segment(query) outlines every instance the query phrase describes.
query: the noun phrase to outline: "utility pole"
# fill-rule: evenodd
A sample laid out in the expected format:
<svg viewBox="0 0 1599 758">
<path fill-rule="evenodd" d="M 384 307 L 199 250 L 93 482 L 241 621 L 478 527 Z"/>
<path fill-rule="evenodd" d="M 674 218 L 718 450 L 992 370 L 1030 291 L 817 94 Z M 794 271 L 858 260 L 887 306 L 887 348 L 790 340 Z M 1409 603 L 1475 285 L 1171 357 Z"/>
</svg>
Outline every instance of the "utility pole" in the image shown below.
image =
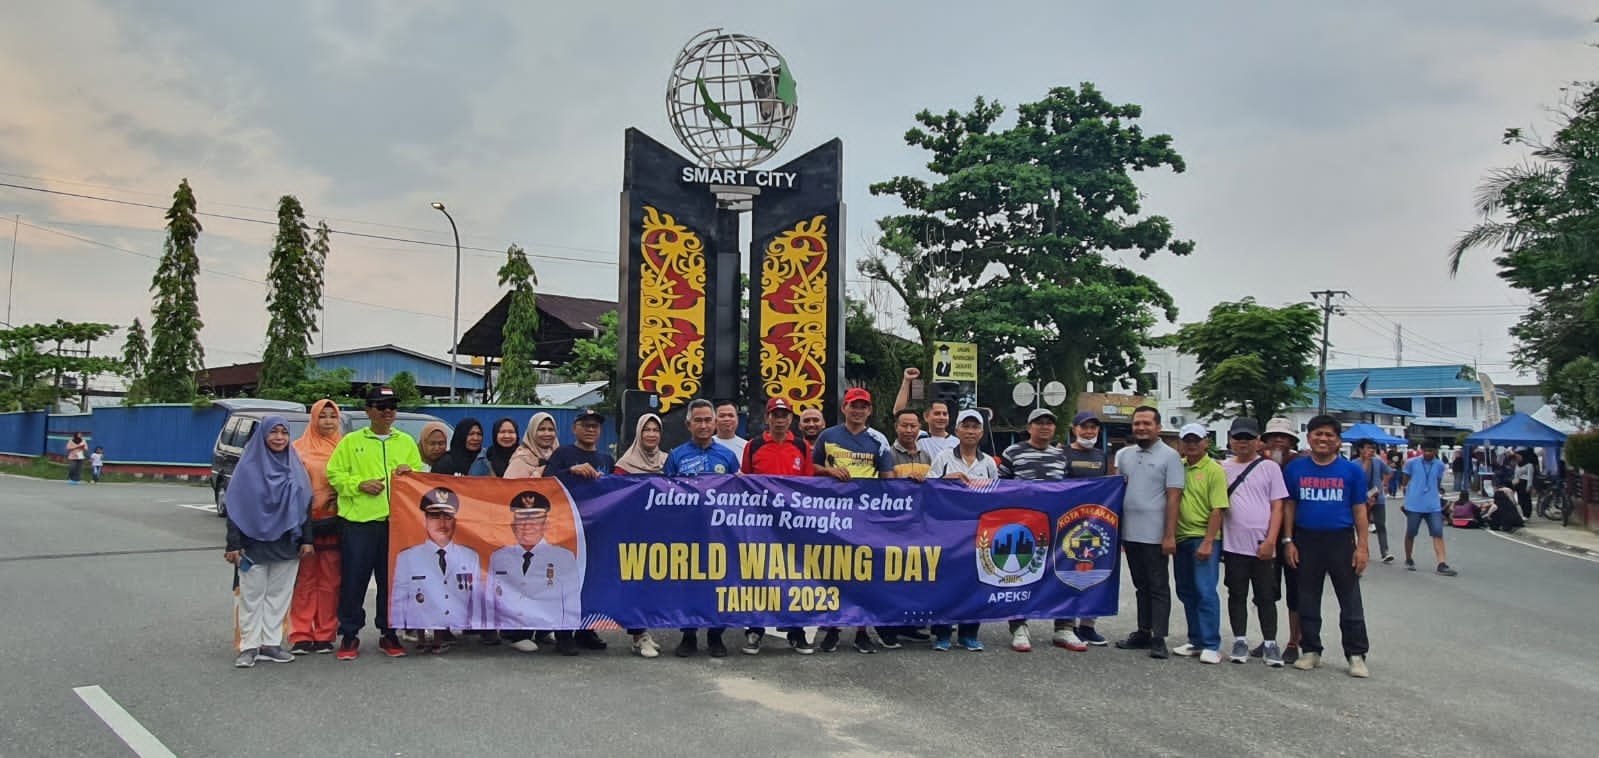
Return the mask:
<svg viewBox="0 0 1599 758">
<path fill-rule="evenodd" d="M 1323 325 L 1321 343 L 1319 371 L 1318 415 L 1325 415 L 1327 411 L 1327 389 L 1326 376 L 1329 340 L 1330 319 L 1334 312 L 1343 315 L 1344 311 L 1341 306 L 1333 304 L 1332 299 L 1336 296 L 1348 297 L 1350 292 L 1342 290 L 1311 291 L 1312 296 L 1319 299 L 1319 306 L 1323 313 Z"/>
<path fill-rule="evenodd" d="M 13 299 L 16 255 L 18 232 L 20 225 L 20 213 L 14 217 L 14 226 L 10 260 L 10 271 L 8 283 L 5 323 L 7 327 L 11 326 L 12 305 Z"/>
<path fill-rule="evenodd" d="M 1395 355 L 1395 365 L 1403 367 L 1403 360 L 1402 356 L 1403 350 L 1402 324 L 1395 323 L 1395 341 L 1394 345 Z"/>
</svg>

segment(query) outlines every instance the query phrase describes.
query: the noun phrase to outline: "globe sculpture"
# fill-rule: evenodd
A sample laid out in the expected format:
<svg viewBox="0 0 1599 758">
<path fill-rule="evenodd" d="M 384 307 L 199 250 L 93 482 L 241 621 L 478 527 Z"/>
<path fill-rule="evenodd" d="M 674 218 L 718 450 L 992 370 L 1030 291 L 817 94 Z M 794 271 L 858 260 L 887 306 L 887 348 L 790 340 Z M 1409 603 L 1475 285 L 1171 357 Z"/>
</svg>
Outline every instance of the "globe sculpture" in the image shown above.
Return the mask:
<svg viewBox="0 0 1599 758">
<path fill-rule="evenodd" d="M 786 61 L 769 43 L 743 34 L 725 34 L 716 29 L 703 32 L 691 39 L 678 56 L 669 79 L 666 98 L 670 123 L 679 140 L 703 165 L 713 168 L 747 169 L 763 163 L 779 151 L 791 135 L 797 113 L 796 83 Z"/>
</svg>

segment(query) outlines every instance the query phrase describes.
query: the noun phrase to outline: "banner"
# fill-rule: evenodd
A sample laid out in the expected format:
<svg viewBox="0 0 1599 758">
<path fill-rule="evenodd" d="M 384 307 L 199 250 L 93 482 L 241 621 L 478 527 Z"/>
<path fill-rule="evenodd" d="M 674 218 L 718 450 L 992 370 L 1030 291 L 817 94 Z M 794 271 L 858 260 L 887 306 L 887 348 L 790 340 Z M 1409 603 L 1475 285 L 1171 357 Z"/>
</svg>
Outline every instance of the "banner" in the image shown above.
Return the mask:
<svg viewBox="0 0 1599 758">
<path fill-rule="evenodd" d="M 395 628 L 512 629 L 829 625 L 904 625 L 1115 615 L 1118 611 L 1120 523 L 1124 485 L 1120 476 L 1058 482 L 865 480 L 843 483 L 820 477 L 710 476 L 695 478 L 608 475 L 597 481 L 568 483 L 549 478 L 514 480 L 414 474 L 393 477 L 390 526 L 391 562 L 390 624 Z"/>
</svg>

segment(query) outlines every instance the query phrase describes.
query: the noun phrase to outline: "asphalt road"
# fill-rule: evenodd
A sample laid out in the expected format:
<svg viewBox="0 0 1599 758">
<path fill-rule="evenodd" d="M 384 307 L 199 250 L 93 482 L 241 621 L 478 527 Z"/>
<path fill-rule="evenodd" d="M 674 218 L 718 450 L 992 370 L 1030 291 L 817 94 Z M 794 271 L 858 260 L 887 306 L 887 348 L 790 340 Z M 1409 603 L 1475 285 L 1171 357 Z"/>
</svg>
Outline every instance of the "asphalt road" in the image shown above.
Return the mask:
<svg viewBox="0 0 1599 758">
<path fill-rule="evenodd" d="M 984 625 L 989 652 L 886 651 L 869 657 L 846 651 L 803 658 L 773 646 L 757 657 L 640 660 L 627 654 L 622 634 L 611 635 L 612 650 L 573 659 L 467 645 L 446 655 L 387 660 L 371 654 L 342 665 L 326 655 L 246 670 L 232 669 L 230 570 L 221 560 L 222 523 L 207 510 L 208 489 L 147 483 L 80 486 L 0 476 L 0 597 L 7 612 L 0 619 L 0 753 L 6 756 L 125 755 L 134 754 L 73 688 L 97 686 L 176 755 L 667 755 L 954 755 L 996 752 L 1017 755 L 1586 755 L 1599 733 L 1599 645 L 1599 565 L 1474 532 L 1448 532 L 1456 579 L 1374 564 L 1363 585 L 1372 643 L 1371 680 L 1348 679 L 1337 654 L 1319 671 L 1270 670 L 1259 664 L 1204 666 L 1190 660 L 1155 661 L 1114 648 L 1075 653 L 1040 646 L 1027 655 L 1010 652 L 1002 624 Z M 1133 605 L 1130 586 L 1123 586 L 1122 616 L 1100 622 L 1106 635 L 1126 634 Z M 1034 639 L 1048 639 L 1048 622 L 1034 622 Z M 669 648 L 676 633 L 657 635 Z"/>
</svg>

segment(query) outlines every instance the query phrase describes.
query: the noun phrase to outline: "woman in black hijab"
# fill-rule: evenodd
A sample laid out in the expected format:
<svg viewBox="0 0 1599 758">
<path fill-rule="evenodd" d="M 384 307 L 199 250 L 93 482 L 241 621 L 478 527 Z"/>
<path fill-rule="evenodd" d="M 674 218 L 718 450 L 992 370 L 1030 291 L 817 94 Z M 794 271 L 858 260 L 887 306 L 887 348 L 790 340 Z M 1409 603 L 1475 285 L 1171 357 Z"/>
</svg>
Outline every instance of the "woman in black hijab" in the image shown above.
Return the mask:
<svg viewBox="0 0 1599 758">
<path fill-rule="evenodd" d="M 503 478 L 510 461 L 520 442 L 521 434 L 515 421 L 506 417 L 496 421 L 492 427 L 493 433 L 484 443 L 484 451 L 481 456 L 488 463 L 489 471 L 483 471 L 482 464 L 475 466 L 472 475 L 490 475 Z"/>
<path fill-rule="evenodd" d="M 466 417 L 456 424 L 450 443 L 449 451 L 432 468 L 432 473 L 463 476 L 468 475 L 472 465 L 483 449 L 484 437 L 481 423 L 474 418 Z"/>
</svg>

